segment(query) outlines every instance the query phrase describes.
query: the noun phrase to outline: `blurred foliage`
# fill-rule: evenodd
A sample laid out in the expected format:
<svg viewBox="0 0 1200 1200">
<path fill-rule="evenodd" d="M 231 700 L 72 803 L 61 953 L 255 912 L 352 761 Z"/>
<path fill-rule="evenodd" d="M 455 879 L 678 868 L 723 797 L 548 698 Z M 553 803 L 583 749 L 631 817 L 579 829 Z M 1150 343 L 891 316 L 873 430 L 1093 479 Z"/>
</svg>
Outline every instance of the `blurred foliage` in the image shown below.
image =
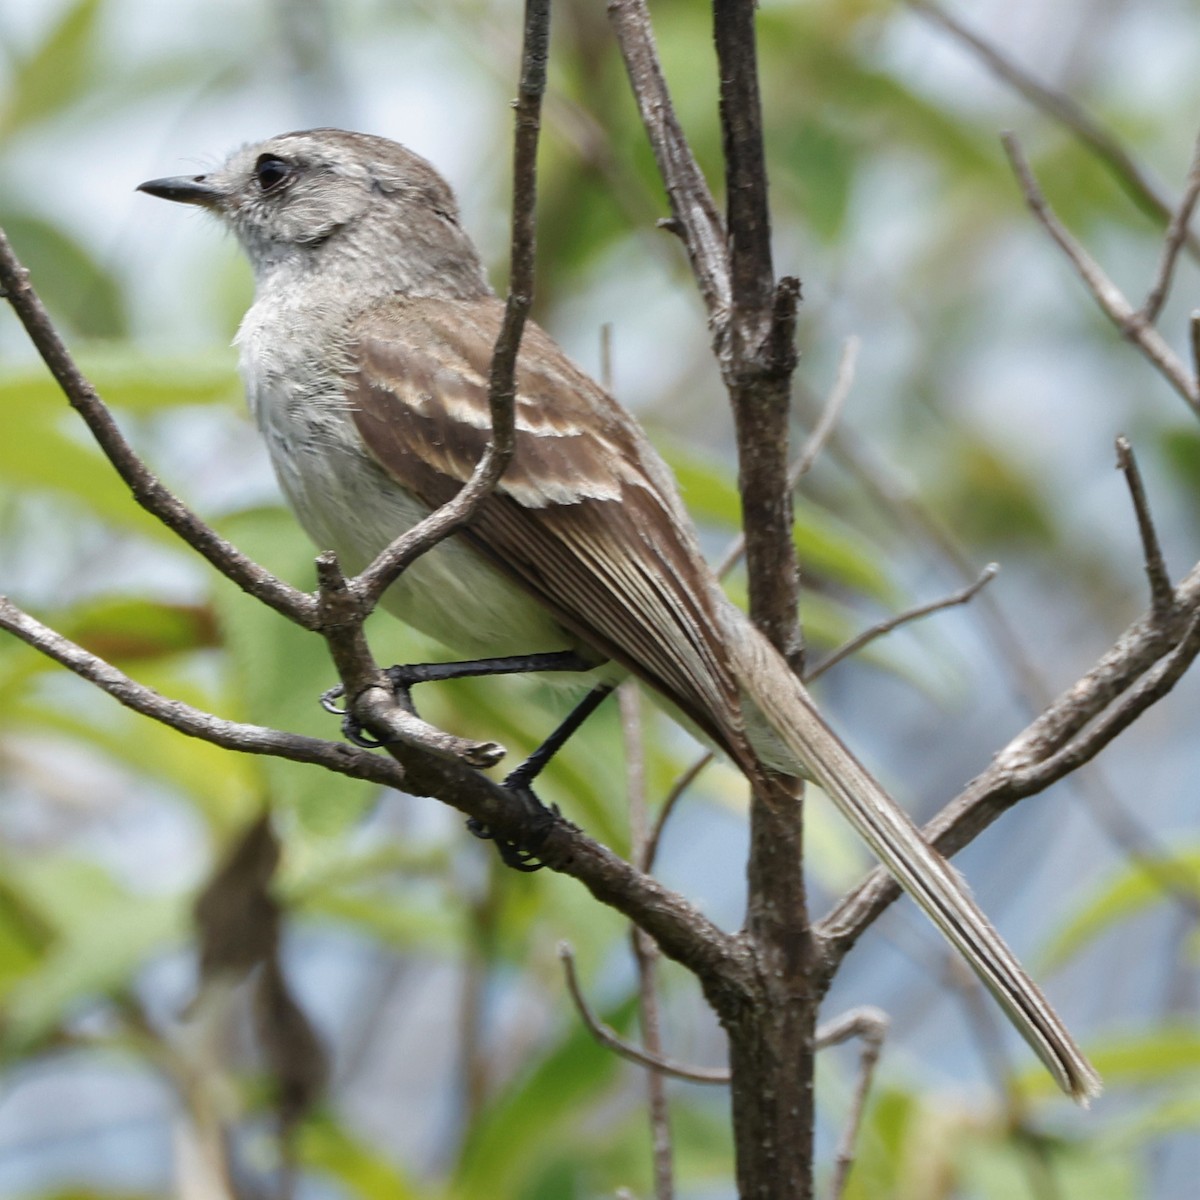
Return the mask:
<svg viewBox="0 0 1200 1200">
<path fill-rule="evenodd" d="M 566 879 L 514 876 L 436 810 L 289 763 L 236 757 L 136 718 L 12 640 L 0 640 L 0 1041 L 10 1109 L 23 1103 L 22 1072 L 114 1057 L 171 1088 L 198 1131 L 213 1110 L 246 1134 L 233 1144 L 241 1172 L 268 1175 L 286 1157 L 330 1197 L 480 1200 L 650 1195 L 649 1144 L 637 1072 L 594 1045 L 566 1004 L 554 944 L 569 937 L 603 1018 L 632 1037 L 637 1030 L 623 923 Z M 1057 676 L 1067 680 L 1142 604 L 1130 522 L 1118 497 L 1092 525 L 1076 506 L 1125 428 L 1194 533 L 1200 477 L 1200 434 L 1104 324 L 1023 213 L 994 132 L 1017 123 L 1058 212 L 1136 294 L 1154 267 L 1159 230 L 1094 156 L 945 48 L 904 6 L 864 0 L 781 1 L 760 6 L 763 90 L 780 270 L 803 266 L 803 427 L 811 428 L 847 332 L 869 334 L 849 420 L 885 446 L 889 482 L 837 440 L 805 483 L 795 516 L 813 658 L 884 616 L 960 585 L 935 536 L 949 527 L 975 564 L 1002 555 L 1079 636 Z M 286 578 L 310 587 L 312 549 L 249 473 L 249 431 L 226 349 L 165 337 L 147 276 L 166 272 L 198 329 L 226 330 L 247 299 L 247 281 L 209 248 L 160 268 L 141 237 L 98 233 L 108 214 L 64 203 L 89 193 L 94 158 L 38 155 L 42 146 L 108 146 L 146 134 L 148 112 L 169 114 L 171 161 L 193 151 L 174 131 L 207 106 L 226 115 L 296 101 L 291 126 L 365 102 L 407 53 L 442 55 L 448 89 L 468 79 L 483 90 L 473 183 L 502 211 L 517 24 L 512 0 L 450 0 L 436 4 L 184 4 L 177 18 L 190 40 L 140 44 L 135 0 L 39 0 L 36 20 L 0 16 L 0 220 L 80 361 L 140 449 L 239 546 Z M 106 467 L 40 365 L 22 351 L 0 361 L 0 586 L 61 631 L 153 687 L 227 717 L 334 737 L 315 699 L 333 680 L 320 646 L 191 561 Z M 567 328 L 590 293 L 619 299 L 618 350 L 628 341 L 654 387 L 642 407 L 717 558 L 738 528 L 738 495 L 702 321 L 675 241 L 653 228 L 666 206 L 600 4 L 558 2 L 540 186 L 538 319 Z M 1010 1096 L 948 1092 L 899 1050 L 885 1054 L 848 1198 L 1150 1197 L 1200 1115 L 1196 1024 L 1143 998 L 1117 1019 L 1104 1007 L 1087 1040 L 1112 1096 L 1085 1120 L 1067 1113 L 1040 1070 L 1009 1079 Z M 246 1013 L 251 982 L 199 980 L 192 909 L 199 891 L 266 805 L 284 845 L 272 892 L 287 915 L 281 958 L 335 1063 L 328 1093 L 281 1145 Z M 1130 58 L 1135 5 L 1065 4 L 1040 71 L 1069 85 L 1165 177 L 1181 179 L 1200 82 L 1177 69 L 1170 88 L 1109 87 L 1151 69 Z M 1042 913 L 1043 963 L 1070 1002 L 1091 957 L 1134 923 L 1182 910 L 1191 957 L 1167 968 L 1175 992 L 1194 986 L 1195 914 L 1165 898 L 1163 878 L 1195 899 L 1200 859 L 1178 846 L 1151 871 L 1124 857 L 1101 877 L 1083 869 Z M 982 671 L 960 637 L 934 624 L 880 644 L 830 686 L 867 732 L 896 722 L 895 697 L 965 709 L 963 680 L 1015 670 L 1001 653 Z M 735 924 L 740 864 L 688 859 L 697 846 L 739 847 L 742 785 L 720 764 L 703 773 L 666 832 L 663 875 Z M 621 854 L 630 842 L 619 720 L 603 710 L 546 776 L 544 796 Z M 536 680 L 486 680 L 422 691 L 422 713 L 437 724 L 529 752 L 567 704 Z M 680 117 L 710 178 L 721 179 L 713 53 L 703 4 L 659 0 L 653 16 Z M 57 1200 L 165 1195 L 160 1157 L 147 1153 L 140 1193 L 103 1165 L 56 1167 L 62 1113 L 50 1105 L 18 1128 L 31 1169 L 8 1176 L 0 1106 L 0 1192 Z M 680 1197 L 729 1195 L 732 1151 L 721 1093 L 671 1085 Z M 809 838 L 816 889 L 835 893 L 853 881 L 864 859 L 843 829 L 814 811 Z M 697 749 L 648 705 L 644 714 L 647 790 L 657 805 Z M 687 979 L 664 970 L 668 1042 L 702 1059 L 720 1052 Z M 837 1052 L 820 1075 L 823 1144 L 830 1148 L 853 1086 L 853 1058 Z M 1019 720 L 987 710 L 975 758 L 939 751 L 955 787 Z M 440 651 L 385 619 L 371 632 L 380 658 L 424 661 Z M 1160 45 L 1196 32 L 1188 14 L 1151 4 L 1157 22 Z M 96 1120 L 129 1121 L 118 1088 Z M 1178 345 L 1185 325 L 1171 306 L 1163 330 Z M 1195 267 L 1183 264 L 1179 293 L 1195 290 Z M 1085 466 L 1058 469 L 1068 446 Z"/>
</svg>

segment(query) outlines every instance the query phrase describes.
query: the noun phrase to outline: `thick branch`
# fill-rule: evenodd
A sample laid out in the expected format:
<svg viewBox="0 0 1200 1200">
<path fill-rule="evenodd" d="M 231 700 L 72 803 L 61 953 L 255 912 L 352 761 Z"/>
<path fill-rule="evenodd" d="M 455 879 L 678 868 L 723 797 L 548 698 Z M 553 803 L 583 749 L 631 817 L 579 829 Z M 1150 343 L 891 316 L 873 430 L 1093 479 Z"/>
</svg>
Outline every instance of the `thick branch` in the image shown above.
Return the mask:
<svg viewBox="0 0 1200 1200">
<path fill-rule="evenodd" d="M 232 750 L 315 764 L 344 775 L 418 795 L 433 796 L 503 836 L 522 842 L 544 832 L 538 855 L 547 866 L 578 879 L 602 902 L 618 910 L 653 937 L 667 955 L 689 967 L 710 989 L 735 993 L 746 986 L 747 969 L 745 950 L 681 897 L 660 885 L 564 820 L 557 819 L 546 832 L 520 798 L 466 765 L 411 746 L 388 746 L 396 761 L 341 742 L 331 742 L 254 725 L 227 721 L 156 693 L 36 620 L 0 596 L 0 627 L 94 684 L 127 707 L 187 735 Z"/>
</svg>

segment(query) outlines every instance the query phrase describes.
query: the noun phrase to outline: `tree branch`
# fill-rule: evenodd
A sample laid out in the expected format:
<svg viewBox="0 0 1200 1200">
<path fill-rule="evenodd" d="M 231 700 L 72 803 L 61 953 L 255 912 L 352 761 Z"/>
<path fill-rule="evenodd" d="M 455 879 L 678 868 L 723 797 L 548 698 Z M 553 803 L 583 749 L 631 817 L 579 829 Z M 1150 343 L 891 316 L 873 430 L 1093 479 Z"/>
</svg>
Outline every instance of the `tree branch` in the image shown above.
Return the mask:
<svg viewBox="0 0 1200 1200">
<path fill-rule="evenodd" d="M 1198 564 L 1175 590 L 1170 614 L 1162 619 L 1151 613 L 1132 624 L 1089 673 L 1076 682 L 994 757 L 992 764 L 923 828 L 926 838 L 947 858 L 962 849 L 1018 800 L 1039 792 L 1087 762 L 1152 704 L 1166 694 L 1200 652 L 1200 568 Z M 817 931 L 832 962 L 836 963 L 900 892 L 881 871 L 875 871 L 818 924 Z"/>
<path fill-rule="evenodd" d="M 1142 318 L 1152 325 L 1156 321 L 1170 289 L 1175 269 L 1181 249 L 1189 237 L 1189 226 L 1197 201 L 1200 197 L 1200 136 L 1194 146 L 1183 195 L 1168 224 L 1159 265 L 1154 280 L 1140 311 Z"/>
<path fill-rule="evenodd" d="M 470 479 L 453 499 L 389 545 L 354 581 L 353 588 L 361 596 L 369 615 L 393 581 L 415 560 L 468 523 L 500 479 L 511 460 L 515 446 L 515 406 L 517 357 L 534 290 L 536 236 L 537 154 L 543 98 L 546 86 L 550 14 L 550 0 L 526 0 L 521 76 L 516 109 L 513 161 L 513 199 L 510 245 L 510 280 L 502 325 L 495 344 L 489 374 L 490 440 Z"/>
<path fill-rule="evenodd" d="M 708 314 L 709 326 L 715 337 L 723 336 L 732 297 L 724 223 L 707 184 L 678 122 L 658 56 L 649 14 L 644 0 L 609 0 L 608 13 L 629 77 L 631 86 L 669 201 L 673 228 L 681 236 Z"/>
<path fill-rule="evenodd" d="M 404 774 L 397 764 L 343 742 L 331 742 L 260 726 L 224 720 L 180 701 L 170 699 L 128 677 L 124 673 L 30 616 L 5 596 L 0 596 L 0 626 L 34 649 L 92 683 L 130 709 L 183 733 L 234 751 L 272 756 L 318 765 L 344 775 L 395 788 L 404 787 Z"/>
<path fill-rule="evenodd" d="M 700 1068 L 679 1063 L 660 1054 L 640 1049 L 624 1039 L 594 1013 L 583 995 L 575 968 L 574 956 L 569 943 L 560 942 L 558 949 L 569 993 L 584 1024 L 595 1040 L 621 1057 L 656 1073 L 695 1083 L 713 1085 L 727 1085 L 730 1081 L 730 1072 L 724 1068 Z"/>
<path fill-rule="evenodd" d="M 996 576 L 999 570 L 998 563 L 987 564 L 974 582 L 945 597 L 913 607 L 877 623 L 840 646 L 806 675 L 805 682 L 811 683 L 846 658 L 858 652 L 869 643 L 893 631 L 903 625 L 943 610 L 968 603 Z"/>
<path fill-rule="evenodd" d="M 1028 206 L 1036 219 L 1060 247 L 1100 307 L 1127 340 L 1137 347 L 1196 413 L 1200 415 L 1200 386 L 1162 337 L 1131 304 L 1098 264 L 1059 221 L 1042 193 L 1015 135 L 1005 132 L 1002 140 Z"/>
<path fill-rule="evenodd" d="M 890 1025 L 889 1017 L 880 1009 L 869 1006 L 854 1009 L 822 1025 L 817 1032 L 818 1049 L 824 1049 L 856 1037 L 862 1041 L 857 1080 L 850 1107 L 838 1144 L 830 1187 L 830 1200 L 841 1200 L 855 1158 L 858 1139 L 873 1078 Z"/>
<path fill-rule="evenodd" d="M 968 28 L 931 0 L 906 0 L 909 6 L 973 51 L 993 73 L 1006 82 L 1038 109 L 1057 120 L 1095 153 L 1111 170 L 1118 181 L 1138 206 L 1164 223 L 1169 222 L 1177 207 L 1124 148 L 1112 133 L 1102 127 L 1072 98 L 1041 83 L 1018 64 L 1003 54 L 996 46 Z M 1186 231 L 1185 239 L 1192 257 L 1200 259 L 1200 239 Z"/>
<path fill-rule="evenodd" d="M 1161 619 L 1170 614 L 1174 599 L 1174 594 L 1147 499 L 1142 478 L 1129 440 L 1122 435 L 1116 439 L 1117 465 L 1124 475 L 1134 507 L 1142 543 L 1145 570 L 1149 585 L 1152 614 Z"/>
<path fill-rule="evenodd" d="M 135 502 L 163 523 L 239 587 L 305 629 L 316 628 L 316 599 L 272 575 L 221 537 L 165 487 L 129 445 L 103 401 L 75 363 L 30 282 L 28 270 L 18 260 L 4 232 L 0 228 L 0 294 L 5 296 L 70 404 L 84 420 L 100 448 L 131 491 Z"/>
</svg>

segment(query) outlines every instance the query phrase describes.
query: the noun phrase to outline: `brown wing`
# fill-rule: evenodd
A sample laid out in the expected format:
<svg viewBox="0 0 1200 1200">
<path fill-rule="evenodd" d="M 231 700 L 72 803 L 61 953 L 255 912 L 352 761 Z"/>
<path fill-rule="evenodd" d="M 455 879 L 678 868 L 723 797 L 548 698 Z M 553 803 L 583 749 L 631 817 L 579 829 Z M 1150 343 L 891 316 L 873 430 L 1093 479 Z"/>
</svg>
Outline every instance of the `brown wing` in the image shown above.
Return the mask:
<svg viewBox="0 0 1200 1200">
<path fill-rule="evenodd" d="M 529 591 L 569 630 L 607 658 L 616 660 L 657 688 L 718 742 L 734 752 L 741 739 L 737 689 L 722 649 L 715 583 L 703 561 L 669 471 L 629 415 L 570 361 L 544 331 L 529 323 L 523 337 L 517 375 L 516 454 L 500 483 L 463 535 Z M 486 380 L 503 310 L 498 300 L 454 301 L 397 298 L 369 310 L 357 321 L 347 393 L 356 426 L 371 454 L 396 481 L 431 506 L 446 502 L 469 476 L 487 443 L 489 425 Z"/>
</svg>

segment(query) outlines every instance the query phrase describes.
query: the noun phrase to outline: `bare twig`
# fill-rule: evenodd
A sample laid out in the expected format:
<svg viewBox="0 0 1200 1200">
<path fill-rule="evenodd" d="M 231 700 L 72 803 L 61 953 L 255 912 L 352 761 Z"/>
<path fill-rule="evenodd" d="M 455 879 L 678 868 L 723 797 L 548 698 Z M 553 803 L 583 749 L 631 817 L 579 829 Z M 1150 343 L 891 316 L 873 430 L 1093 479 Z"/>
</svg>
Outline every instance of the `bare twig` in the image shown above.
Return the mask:
<svg viewBox="0 0 1200 1200">
<path fill-rule="evenodd" d="M 1159 265 L 1154 280 L 1140 311 L 1140 315 L 1151 325 L 1155 322 L 1169 293 L 1174 271 L 1180 251 L 1189 234 L 1189 226 L 1197 201 L 1200 197 L 1200 136 L 1194 147 L 1182 198 L 1172 215 L 1166 233 Z"/>
<path fill-rule="evenodd" d="M 842 424 L 831 441 L 831 453 L 849 470 L 869 496 L 911 536 L 919 536 L 929 543 L 964 581 L 974 578 L 976 569 L 953 534 L 928 509 L 886 460 L 874 454 L 861 436 Z M 1090 813 L 1107 836 L 1157 883 L 1193 922 L 1200 911 L 1200 900 L 1193 882 L 1168 868 L 1169 852 L 1124 804 L 1097 769 L 1076 775 Z M 999 604 L 986 589 L 977 597 L 976 609 L 1001 661 L 1016 683 L 1016 702 L 1034 717 L 1053 702 L 1054 696 L 1023 647 L 1019 637 Z"/>
<path fill-rule="evenodd" d="M 125 440 L 106 405 L 73 360 L 31 284 L 28 271 L 18 260 L 4 232 L 0 229 L 0 287 L 71 406 L 80 414 L 105 456 L 130 489 L 135 501 L 180 537 L 236 585 L 302 627 L 313 630 L 318 616 L 315 599 L 272 575 L 217 534 L 165 487 Z"/>
<path fill-rule="evenodd" d="M 632 860 L 642 871 L 648 871 L 647 853 L 649 840 L 644 751 L 638 682 L 631 679 L 620 685 L 618 696 L 626 760 L 626 779 L 630 819 Z M 663 1047 L 657 983 L 659 951 L 653 941 L 635 925 L 631 931 L 631 941 L 637 967 L 639 986 L 639 1015 L 645 1051 L 661 1059 Z M 672 1200 L 674 1193 L 674 1154 L 665 1081 L 659 1072 L 648 1072 L 646 1082 L 653 1156 L 655 1200 Z"/>
<path fill-rule="evenodd" d="M 814 681 L 844 659 L 856 653 L 872 641 L 893 631 L 903 625 L 943 610 L 968 603 L 996 576 L 999 570 L 997 563 L 987 565 L 973 583 L 949 595 L 934 601 L 913 607 L 870 627 L 834 651 L 806 675 L 806 684 Z"/>
<path fill-rule="evenodd" d="M 238 752 L 267 755 L 319 765 L 335 772 L 390 787 L 404 787 L 404 773 L 398 764 L 342 742 L 332 742 L 249 724 L 225 720 L 179 701 L 170 699 L 136 681 L 21 610 L 6 597 L 0 596 L 0 626 L 43 654 L 92 683 L 125 706 L 182 733 Z"/>
<path fill-rule="evenodd" d="M 852 334 L 843 344 L 834 383 L 822 408 L 817 421 L 788 472 L 788 489 L 794 492 L 803 478 L 811 469 L 835 430 L 843 408 L 853 386 L 860 343 L 860 339 Z M 745 533 L 738 533 L 714 569 L 719 578 L 724 578 L 743 557 L 746 546 Z"/>
<path fill-rule="evenodd" d="M 714 334 L 722 333 L 732 299 L 724 223 L 706 182 L 679 125 L 660 64 L 645 0 L 609 0 L 608 12 L 669 201 L 674 231 L 682 238 L 708 314 L 709 325 Z"/>
<path fill-rule="evenodd" d="M 567 943 L 561 942 L 558 948 L 569 992 L 586 1027 L 598 1042 L 621 1057 L 653 1071 L 689 1082 L 713 1085 L 726 1085 L 731 1081 L 728 1069 L 688 1066 L 638 1048 L 621 1038 L 613 1029 L 602 1022 L 589 1007 L 580 987 L 575 968 L 573 952 Z"/>
<path fill-rule="evenodd" d="M 910 6 L 974 51 L 987 67 L 1040 110 L 1055 118 L 1108 165 L 1116 178 L 1139 207 L 1166 223 L 1178 207 L 1146 173 L 1111 132 L 1105 129 L 1072 98 L 1043 84 L 998 49 L 995 45 L 969 29 L 931 0 L 905 0 Z M 1188 231 L 1185 240 L 1193 257 L 1200 258 L 1200 241 Z"/>
<path fill-rule="evenodd" d="M 522 68 L 516 111 L 516 130 L 514 143 L 510 281 L 503 320 L 493 352 L 488 391 L 492 431 L 490 441 L 472 476 L 454 498 L 390 545 L 361 573 L 354 585 L 369 613 L 407 566 L 468 522 L 497 484 L 511 460 L 515 445 L 515 401 L 517 356 L 533 297 L 536 237 L 536 162 L 542 98 L 545 92 L 549 43 L 550 0 L 526 0 Z"/>
<path fill-rule="evenodd" d="M 1169 614 L 1174 601 L 1174 594 L 1145 492 L 1144 483 L 1129 441 L 1125 436 L 1116 438 L 1117 466 L 1124 474 L 1134 507 L 1143 548 L 1144 567 L 1148 578 L 1152 612 L 1161 619 Z"/>
<path fill-rule="evenodd" d="M 947 857 L 961 849 L 1018 800 L 1042 790 L 1092 758 L 1139 715 L 1170 690 L 1200 651 L 1200 564 L 1193 569 L 1175 591 L 1170 616 L 1164 620 L 1150 614 L 1132 625 L 1089 672 L 1064 692 L 994 758 L 992 764 L 923 829 L 924 836 Z M 841 902 L 817 927 L 832 961 L 836 961 L 899 893 L 877 871 Z"/>
<path fill-rule="evenodd" d="M 839 1138 L 830 1188 L 830 1200 L 841 1200 L 854 1159 L 867 1100 L 875 1071 L 890 1024 L 887 1014 L 875 1007 L 867 1006 L 851 1010 L 818 1028 L 816 1036 L 817 1049 L 843 1043 L 853 1037 L 860 1037 L 862 1044 L 857 1081 L 844 1127 Z"/>
<path fill-rule="evenodd" d="M 794 490 L 802 479 L 810 470 L 825 447 L 837 426 L 844 405 L 853 387 L 861 339 L 856 335 L 850 335 L 845 340 L 842 347 L 834 382 L 816 425 L 802 447 L 799 455 L 789 472 L 789 485 Z"/>
<path fill-rule="evenodd" d="M 708 765 L 715 759 L 714 752 L 708 751 L 700 755 L 679 777 L 671 787 L 660 808 L 645 849 L 646 871 L 650 870 L 655 862 L 662 835 L 668 820 L 685 792 Z"/>
<path fill-rule="evenodd" d="M 1040 188 L 1015 135 L 1006 132 L 1002 140 L 1028 206 L 1037 220 L 1064 252 L 1099 305 L 1125 338 L 1138 348 L 1196 413 L 1200 413 L 1200 386 L 1162 337 L 1130 303 L 1121 291 L 1107 276 L 1099 265 L 1057 219 Z"/>
</svg>

